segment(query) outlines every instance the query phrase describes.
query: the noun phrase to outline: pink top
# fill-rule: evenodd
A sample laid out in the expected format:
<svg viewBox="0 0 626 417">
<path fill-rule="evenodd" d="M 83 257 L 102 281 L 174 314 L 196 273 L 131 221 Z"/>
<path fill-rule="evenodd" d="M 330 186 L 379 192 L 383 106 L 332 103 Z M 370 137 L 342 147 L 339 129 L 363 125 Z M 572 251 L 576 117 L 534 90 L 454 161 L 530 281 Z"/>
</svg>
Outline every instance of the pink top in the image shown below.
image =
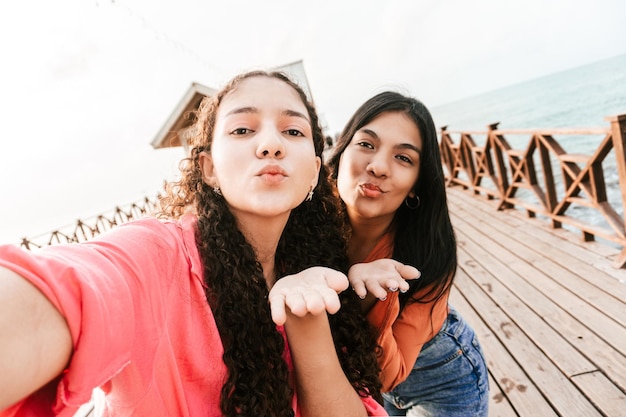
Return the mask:
<svg viewBox="0 0 626 417">
<path fill-rule="evenodd" d="M 0 416 L 73 416 L 79 407 L 89 401 L 94 387 L 100 387 L 106 394 L 104 415 L 171 416 L 220 416 L 219 397 L 227 370 L 222 360 L 223 346 L 203 288 L 203 268 L 195 243 L 195 217 L 188 216 L 178 221 L 164 221 L 148 218 L 124 224 L 87 243 L 52 246 L 32 253 L 13 246 L 0 246 L 0 265 L 15 271 L 39 288 L 67 320 L 73 340 L 74 353 L 67 369 L 58 380 L 6 410 L 0 412 Z M 382 407 L 371 398 L 362 398 L 369 415 L 386 415 Z M 294 394 L 293 405 L 297 417 L 301 414 Z M 286 349 L 285 358 L 291 369 L 291 357 Z"/>
</svg>

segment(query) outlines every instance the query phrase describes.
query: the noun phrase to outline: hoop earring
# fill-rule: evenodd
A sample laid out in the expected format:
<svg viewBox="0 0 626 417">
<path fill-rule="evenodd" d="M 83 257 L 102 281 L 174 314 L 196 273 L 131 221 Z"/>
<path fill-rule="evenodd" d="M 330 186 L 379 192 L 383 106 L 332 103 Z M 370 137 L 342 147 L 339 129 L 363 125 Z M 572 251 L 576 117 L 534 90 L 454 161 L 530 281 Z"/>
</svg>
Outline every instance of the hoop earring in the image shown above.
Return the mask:
<svg viewBox="0 0 626 417">
<path fill-rule="evenodd" d="M 221 190 L 218 185 L 217 187 L 217 185 L 213 187 L 213 192 L 218 195 L 220 196 L 222 195 Z"/>
<path fill-rule="evenodd" d="M 312 186 L 306 198 L 305 197 L 305 201 L 307 201 L 307 202 L 312 200 L 314 192 L 313 189 L 313 187 Z"/>
<path fill-rule="evenodd" d="M 416 195 L 415 197 L 411 198 L 407 196 L 404 201 L 405 205 L 411 210 L 415 210 L 420 206 L 421 202 L 420 198 Z"/>
</svg>

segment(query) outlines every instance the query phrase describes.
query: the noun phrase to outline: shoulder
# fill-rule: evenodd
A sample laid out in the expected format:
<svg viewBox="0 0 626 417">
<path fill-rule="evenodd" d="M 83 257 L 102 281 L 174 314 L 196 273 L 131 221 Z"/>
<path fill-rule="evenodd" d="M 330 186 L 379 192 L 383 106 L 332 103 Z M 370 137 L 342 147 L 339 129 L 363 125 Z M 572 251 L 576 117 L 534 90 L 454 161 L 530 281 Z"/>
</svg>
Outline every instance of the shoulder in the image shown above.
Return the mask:
<svg viewBox="0 0 626 417">
<path fill-rule="evenodd" d="M 122 224 L 92 239 L 85 244 L 95 247 L 105 247 L 118 246 L 123 249 L 142 252 L 163 249 L 171 250 L 178 248 L 183 249 L 191 243 L 195 243 L 195 219 L 159 219 L 152 217 L 147 217 Z"/>
<path fill-rule="evenodd" d="M 158 238 L 179 238 L 182 233 L 182 226 L 179 220 L 165 219 L 158 219 L 154 217 L 146 217 L 139 219 L 124 223 L 108 232 L 101 235 L 94 240 L 105 240 L 110 237 L 118 235 L 121 237 L 133 239 L 136 238 L 160 240 Z"/>
</svg>

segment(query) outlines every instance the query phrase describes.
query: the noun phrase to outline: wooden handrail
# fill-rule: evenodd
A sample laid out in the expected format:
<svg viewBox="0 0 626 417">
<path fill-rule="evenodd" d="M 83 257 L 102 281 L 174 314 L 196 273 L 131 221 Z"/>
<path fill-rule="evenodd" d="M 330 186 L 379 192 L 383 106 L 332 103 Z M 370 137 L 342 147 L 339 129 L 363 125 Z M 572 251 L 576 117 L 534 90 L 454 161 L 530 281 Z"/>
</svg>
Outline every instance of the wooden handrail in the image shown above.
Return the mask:
<svg viewBox="0 0 626 417">
<path fill-rule="evenodd" d="M 499 123 L 490 124 L 485 131 L 448 130 L 445 126 L 440 129 L 440 148 L 448 186 L 460 186 L 489 199 L 498 200 L 497 210 L 518 208 L 524 209 L 530 218 L 541 216 L 548 220 L 554 228 L 560 228 L 565 224 L 581 232 L 583 240 L 590 241 L 600 238 L 618 245 L 623 249 L 612 265 L 623 269 L 626 265 L 626 237 L 624 208 L 626 204 L 626 114 L 605 118 L 610 124 L 608 128 L 552 129 L 498 129 Z M 158 204 L 159 196 L 153 198 L 145 197 L 142 201 L 123 208 L 118 206 L 108 215 L 99 215 L 33 238 L 24 238 L 20 245 L 28 249 L 61 243 L 83 242 L 115 226 L 154 211 Z M 603 136 L 593 154 L 568 153 L 557 138 L 574 135 Z M 619 187 L 619 201 L 610 201 L 606 185 L 605 174 L 614 174 L 616 170 Z M 597 224 L 575 213 L 573 207 L 594 211 L 602 220 L 602 224 Z M 527 136 L 524 146 L 514 148 L 505 137 L 510 135 Z M 482 134 L 485 142 L 479 146 L 474 139 Z M 610 154 L 614 157 L 607 160 L 613 165 L 607 170 L 604 164 Z"/>
<path fill-rule="evenodd" d="M 145 197 L 140 201 L 132 203 L 126 206 L 117 206 L 109 213 L 102 214 L 85 219 L 79 219 L 73 224 L 30 238 L 23 238 L 19 245 L 29 250 L 46 246 L 64 243 L 76 243 L 86 241 L 118 225 L 141 217 L 156 211 L 159 203 L 160 195 L 158 194 L 153 197 Z"/>
<path fill-rule="evenodd" d="M 613 266 L 623 269 L 626 264 L 626 238 L 624 208 L 626 204 L 626 114 L 605 118 L 611 125 L 606 128 L 552 129 L 498 129 L 499 123 L 490 124 L 485 131 L 452 131 L 442 126 L 440 136 L 440 146 L 448 186 L 460 186 L 486 198 L 499 200 L 497 210 L 516 208 L 525 209 L 529 217 L 544 216 L 555 229 L 565 224 L 582 232 L 583 240 L 589 241 L 601 238 L 623 247 Z M 592 136 L 603 136 L 593 153 L 589 155 L 567 152 L 561 143 L 566 143 L 560 137 L 573 135 Z M 609 201 L 606 184 L 605 174 L 612 175 L 617 171 L 620 196 L 619 201 Z M 573 212 L 575 206 L 594 211 L 602 220 L 601 225 Z M 506 137 L 520 135 L 528 137 L 523 146 L 514 148 Z M 477 144 L 475 138 L 484 134 L 484 145 Z M 615 159 L 606 159 L 610 154 Z"/>
</svg>

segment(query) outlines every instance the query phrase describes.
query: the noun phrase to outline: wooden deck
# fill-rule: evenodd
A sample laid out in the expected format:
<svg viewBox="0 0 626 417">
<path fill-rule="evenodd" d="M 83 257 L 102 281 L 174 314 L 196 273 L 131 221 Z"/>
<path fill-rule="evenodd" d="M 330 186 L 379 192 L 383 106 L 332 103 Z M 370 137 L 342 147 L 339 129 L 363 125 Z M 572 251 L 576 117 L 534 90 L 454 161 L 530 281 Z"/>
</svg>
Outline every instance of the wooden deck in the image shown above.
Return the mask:
<svg viewBox="0 0 626 417">
<path fill-rule="evenodd" d="M 464 316 L 477 332 L 488 362 L 490 378 L 490 416 L 562 416 L 566 417 L 593 416 L 626 416 L 626 270 L 612 268 L 611 263 L 622 250 L 599 242 L 583 242 L 580 235 L 563 229 L 551 229 L 547 222 L 525 217 L 524 212 L 516 210 L 496 211 L 497 202 L 455 186 L 448 189 L 450 209 L 459 245 L 459 268 L 450 301 Z"/>
</svg>

